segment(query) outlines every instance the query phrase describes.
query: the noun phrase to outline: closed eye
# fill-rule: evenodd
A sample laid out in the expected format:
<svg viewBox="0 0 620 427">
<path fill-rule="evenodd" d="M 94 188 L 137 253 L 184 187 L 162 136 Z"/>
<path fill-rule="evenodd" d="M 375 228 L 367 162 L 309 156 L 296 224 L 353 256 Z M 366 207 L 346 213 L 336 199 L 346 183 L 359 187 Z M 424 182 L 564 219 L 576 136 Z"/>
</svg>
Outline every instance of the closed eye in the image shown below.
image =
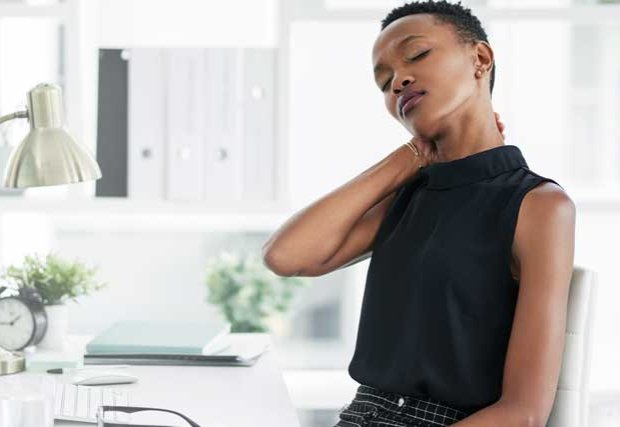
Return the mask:
<svg viewBox="0 0 620 427">
<path fill-rule="evenodd" d="M 428 49 L 428 50 L 412 58 L 406 58 L 411 61 L 416 61 L 426 56 L 433 49 Z M 385 92 L 390 82 L 390 80 L 389 79 L 381 89 L 382 92 Z"/>
<path fill-rule="evenodd" d="M 411 58 L 411 60 L 416 60 L 421 59 L 421 58 L 426 56 L 431 50 L 431 49 L 426 50 L 428 51 L 423 52 L 415 57 Z"/>
</svg>

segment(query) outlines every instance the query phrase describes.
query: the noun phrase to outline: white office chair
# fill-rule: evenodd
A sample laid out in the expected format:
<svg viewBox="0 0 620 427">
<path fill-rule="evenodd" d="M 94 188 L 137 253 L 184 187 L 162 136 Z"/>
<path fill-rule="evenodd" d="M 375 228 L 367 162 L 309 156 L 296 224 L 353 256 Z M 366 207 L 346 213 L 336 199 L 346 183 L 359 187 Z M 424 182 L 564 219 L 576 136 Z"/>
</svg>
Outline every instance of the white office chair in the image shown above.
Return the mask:
<svg viewBox="0 0 620 427">
<path fill-rule="evenodd" d="M 572 273 L 569 295 L 565 344 L 561 369 L 557 391 L 553 406 L 546 427 L 586 427 L 588 422 L 589 394 L 589 380 L 592 349 L 592 331 L 594 316 L 594 307 L 597 289 L 597 274 L 593 271 L 579 266 L 575 266 Z"/>
</svg>

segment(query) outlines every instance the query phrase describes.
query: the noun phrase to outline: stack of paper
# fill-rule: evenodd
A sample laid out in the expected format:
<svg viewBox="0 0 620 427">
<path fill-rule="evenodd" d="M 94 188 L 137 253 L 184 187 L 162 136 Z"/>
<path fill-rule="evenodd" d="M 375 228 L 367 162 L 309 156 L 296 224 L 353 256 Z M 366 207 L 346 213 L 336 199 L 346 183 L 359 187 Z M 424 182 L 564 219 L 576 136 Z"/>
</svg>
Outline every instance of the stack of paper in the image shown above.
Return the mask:
<svg viewBox="0 0 620 427">
<path fill-rule="evenodd" d="M 221 343 L 224 348 L 222 351 L 215 351 L 209 354 L 236 356 L 245 359 L 252 359 L 262 354 L 269 348 L 269 344 L 260 344 L 249 342 L 241 342 L 229 343 L 227 337 L 222 337 Z"/>
<path fill-rule="evenodd" d="M 258 347 L 248 344 L 231 343 L 226 339 L 232 325 L 228 322 L 215 319 L 209 322 L 152 321 L 122 321 L 116 323 L 88 343 L 84 357 L 84 364 L 118 364 L 191 365 L 213 365 L 250 366 L 254 364 L 259 356 L 266 350 L 266 346 Z"/>
<path fill-rule="evenodd" d="M 97 336 L 86 345 L 87 354 L 112 354 L 116 353 L 153 354 L 207 354 L 222 349 L 218 341 L 230 332 L 231 324 L 225 321 L 214 319 L 208 322 L 124 320 L 117 322 Z"/>
</svg>

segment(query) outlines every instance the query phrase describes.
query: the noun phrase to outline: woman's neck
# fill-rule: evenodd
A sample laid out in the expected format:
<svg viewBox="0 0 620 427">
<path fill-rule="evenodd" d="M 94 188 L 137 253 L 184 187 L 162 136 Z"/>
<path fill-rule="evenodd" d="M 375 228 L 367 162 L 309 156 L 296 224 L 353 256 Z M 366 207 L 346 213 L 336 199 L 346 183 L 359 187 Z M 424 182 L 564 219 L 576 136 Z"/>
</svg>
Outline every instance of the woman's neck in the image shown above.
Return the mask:
<svg viewBox="0 0 620 427">
<path fill-rule="evenodd" d="M 450 121 L 454 124 L 447 127 L 433 139 L 436 146 L 437 152 L 436 162 L 445 162 L 458 159 L 483 151 L 499 146 L 505 145 L 502 136 L 497 126 L 494 113 L 491 108 L 490 104 L 483 105 L 476 111 L 470 111 Z"/>
</svg>

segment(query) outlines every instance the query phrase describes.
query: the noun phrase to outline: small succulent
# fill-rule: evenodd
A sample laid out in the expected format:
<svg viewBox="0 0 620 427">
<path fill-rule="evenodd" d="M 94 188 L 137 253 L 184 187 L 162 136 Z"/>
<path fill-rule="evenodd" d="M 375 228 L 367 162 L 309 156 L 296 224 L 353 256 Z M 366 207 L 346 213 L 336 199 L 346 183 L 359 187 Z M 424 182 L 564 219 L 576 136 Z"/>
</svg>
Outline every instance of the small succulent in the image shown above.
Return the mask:
<svg viewBox="0 0 620 427">
<path fill-rule="evenodd" d="M 9 266 L 2 275 L 2 280 L 20 289 L 26 287 L 37 289 L 44 305 L 62 304 L 70 299 L 74 300 L 78 297 L 100 289 L 106 285 L 95 280 L 96 268 L 90 268 L 78 261 L 72 262 L 64 260 L 53 254 L 49 254 L 43 258 L 36 254 L 25 256 L 22 266 Z"/>
</svg>

